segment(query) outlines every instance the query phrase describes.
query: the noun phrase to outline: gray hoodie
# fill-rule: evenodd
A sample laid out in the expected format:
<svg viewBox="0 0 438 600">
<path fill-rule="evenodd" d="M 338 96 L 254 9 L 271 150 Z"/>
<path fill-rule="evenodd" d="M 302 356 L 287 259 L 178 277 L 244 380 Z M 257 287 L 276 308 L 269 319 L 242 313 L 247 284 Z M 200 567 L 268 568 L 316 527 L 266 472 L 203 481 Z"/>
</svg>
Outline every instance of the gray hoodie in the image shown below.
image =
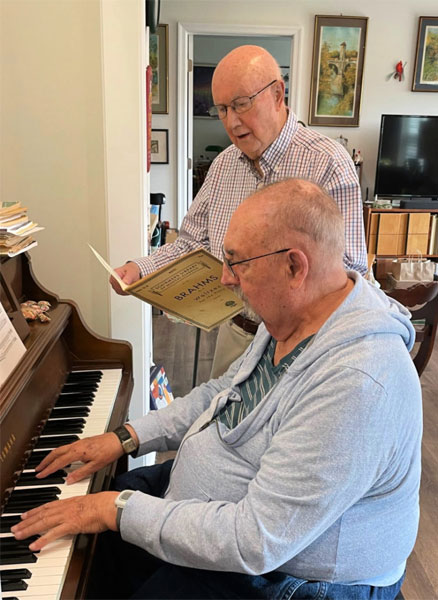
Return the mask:
<svg viewBox="0 0 438 600">
<path fill-rule="evenodd" d="M 399 578 L 415 542 L 419 516 L 420 451 L 422 428 L 421 389 L 409 352 L 415 338 L 408 311 L 352 271 L 348 275 L 355 280 L 354 289 L 316 334 L 312 344 L 295 360 L 276 385 L 239 425 L 230 431 L 213 419 L 228 400 L 240 401 L 238 386 L 252 372 L 271 337 L 263 325 L 246 353 L 234 362 L 224 376 L 197 387 L 184 398 L 178 398 L 166 408 L 131 422 L 140 439 L 140 453 L 178 449 L 165 498 L 156 498 L 136 491 L 127 502 L 121 521 L 122 538 L 171 563 L 195 568 L 256 574 L 277 570 L 305 579 L 344 583 L 371 583 L 388 586 Z"/>
</svg>

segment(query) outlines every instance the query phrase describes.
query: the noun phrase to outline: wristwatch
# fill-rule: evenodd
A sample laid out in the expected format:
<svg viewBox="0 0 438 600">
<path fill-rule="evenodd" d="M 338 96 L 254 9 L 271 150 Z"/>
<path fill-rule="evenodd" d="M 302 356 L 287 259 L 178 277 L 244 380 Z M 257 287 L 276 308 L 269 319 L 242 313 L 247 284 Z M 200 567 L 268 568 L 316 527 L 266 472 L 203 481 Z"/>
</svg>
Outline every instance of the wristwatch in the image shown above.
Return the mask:
<svg viewBox="0 0 438 600">
<path fill-rule="evenodd" d="M 136 490 L 124 490 L 115 498 L 115 505 L 117 509 L 116 522 L 118 531 L 120 531 L 120 527 L 122 512 L 128 500 L 135 491 Z"/>
<path fill-rule="evenodd" d="M 137 450 L 137 444 L 135 440 L 132 436 L 128 429 L 124 426 L 119 426 L 113 431 L 119 439 L 125 454 L 129 454 L 132 456 L 134 456 Z"/>
</svg>

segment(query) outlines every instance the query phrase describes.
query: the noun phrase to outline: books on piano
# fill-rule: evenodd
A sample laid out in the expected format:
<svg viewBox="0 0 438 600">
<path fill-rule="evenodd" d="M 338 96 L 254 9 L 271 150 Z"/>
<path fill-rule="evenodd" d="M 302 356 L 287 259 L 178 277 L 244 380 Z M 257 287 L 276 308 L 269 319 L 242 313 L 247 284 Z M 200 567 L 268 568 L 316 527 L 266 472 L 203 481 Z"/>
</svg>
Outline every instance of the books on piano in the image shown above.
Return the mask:
<svg viewBox="0 0 438 600">
<path fill-rule="evenodd" d="M 21 206 L 21 203 L 17 202 L 9 205 L 0 205 L 0 255 L 5 255 L 9 257 L 13 257 L 21 253 L 29 250 L 38 244 L 31 235 L 43 229 L 29 219 L 27 215 L 27 208 Z"/>
<path fill-rule="evenodd" d="M 222 262 L 210 253 L 204 249 L 198 249 L 186 254 L 151 274 L 130 285 L 126 285 L 117 274 L 90 245 L 92 251 L 107 270 L 118 282 L 124 291 L 166 312 L 173 316 L 208 332 L 242 311 L 243 303 L 233 292 L 221 284 Z"/>
</svg>

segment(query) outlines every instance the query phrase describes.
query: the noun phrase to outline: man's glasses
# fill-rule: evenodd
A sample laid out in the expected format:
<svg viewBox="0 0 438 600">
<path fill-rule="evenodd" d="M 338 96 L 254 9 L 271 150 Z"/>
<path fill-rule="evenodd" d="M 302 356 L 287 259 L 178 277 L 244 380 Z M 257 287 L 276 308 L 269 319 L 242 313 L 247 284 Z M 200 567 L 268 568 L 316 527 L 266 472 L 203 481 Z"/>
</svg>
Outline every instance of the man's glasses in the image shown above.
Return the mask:
<svg viewBox="0 0 438 600">
<path fill-rule="evenodd" d="M 260 90 L 251 96 L 245 96 L 239 97 L 233 100 L 230 105 L 221 104 L 210 107 L 208 111 L 210 116 L 218 118 L 222 120 L 226 117 L 228 108 L 232 108 L 234 112 L 240 114 L 245 112 L 249 110 L 252 106 L 254 98 L 278 81 L 274 80 L 268 84 Z"/>
<path fill-rule="evenodd" d="M 238 261 L 231 262 L 225 255 L 224 247 L 222 245 L 222 253 L 223 261 L 230 273 L 235 279 L 236 275 L 232 268 L 233 266 L 248 262 L 265 257 L 286 252 L 292 248 L 287 248 L 254 257 Z"/>
</svg>

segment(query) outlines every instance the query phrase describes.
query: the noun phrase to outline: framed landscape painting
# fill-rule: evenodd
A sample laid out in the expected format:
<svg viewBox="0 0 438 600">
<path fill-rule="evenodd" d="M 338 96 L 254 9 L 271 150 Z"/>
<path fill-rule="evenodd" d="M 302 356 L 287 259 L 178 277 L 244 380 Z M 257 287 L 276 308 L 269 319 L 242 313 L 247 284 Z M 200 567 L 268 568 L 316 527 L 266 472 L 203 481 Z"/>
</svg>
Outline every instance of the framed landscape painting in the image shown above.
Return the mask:
<svg viewBox="0 0 438 600">
<path fill-rule="evenodd" d="M 413 91 L 421 91 L 438 92 L 438 17 L 429 17 L 421 16 L 419 20 L 418 34 L 416 54 L 412 88 Z"/>
<path fill-rule="evenodd" d="M 359 119 L 367 27 L 368 17 L 329 16 L 315 15 L 315 21 L 309 120 L 309 124 L 321 126 L 354 127 L 359 126 Z"/>
</svg>

